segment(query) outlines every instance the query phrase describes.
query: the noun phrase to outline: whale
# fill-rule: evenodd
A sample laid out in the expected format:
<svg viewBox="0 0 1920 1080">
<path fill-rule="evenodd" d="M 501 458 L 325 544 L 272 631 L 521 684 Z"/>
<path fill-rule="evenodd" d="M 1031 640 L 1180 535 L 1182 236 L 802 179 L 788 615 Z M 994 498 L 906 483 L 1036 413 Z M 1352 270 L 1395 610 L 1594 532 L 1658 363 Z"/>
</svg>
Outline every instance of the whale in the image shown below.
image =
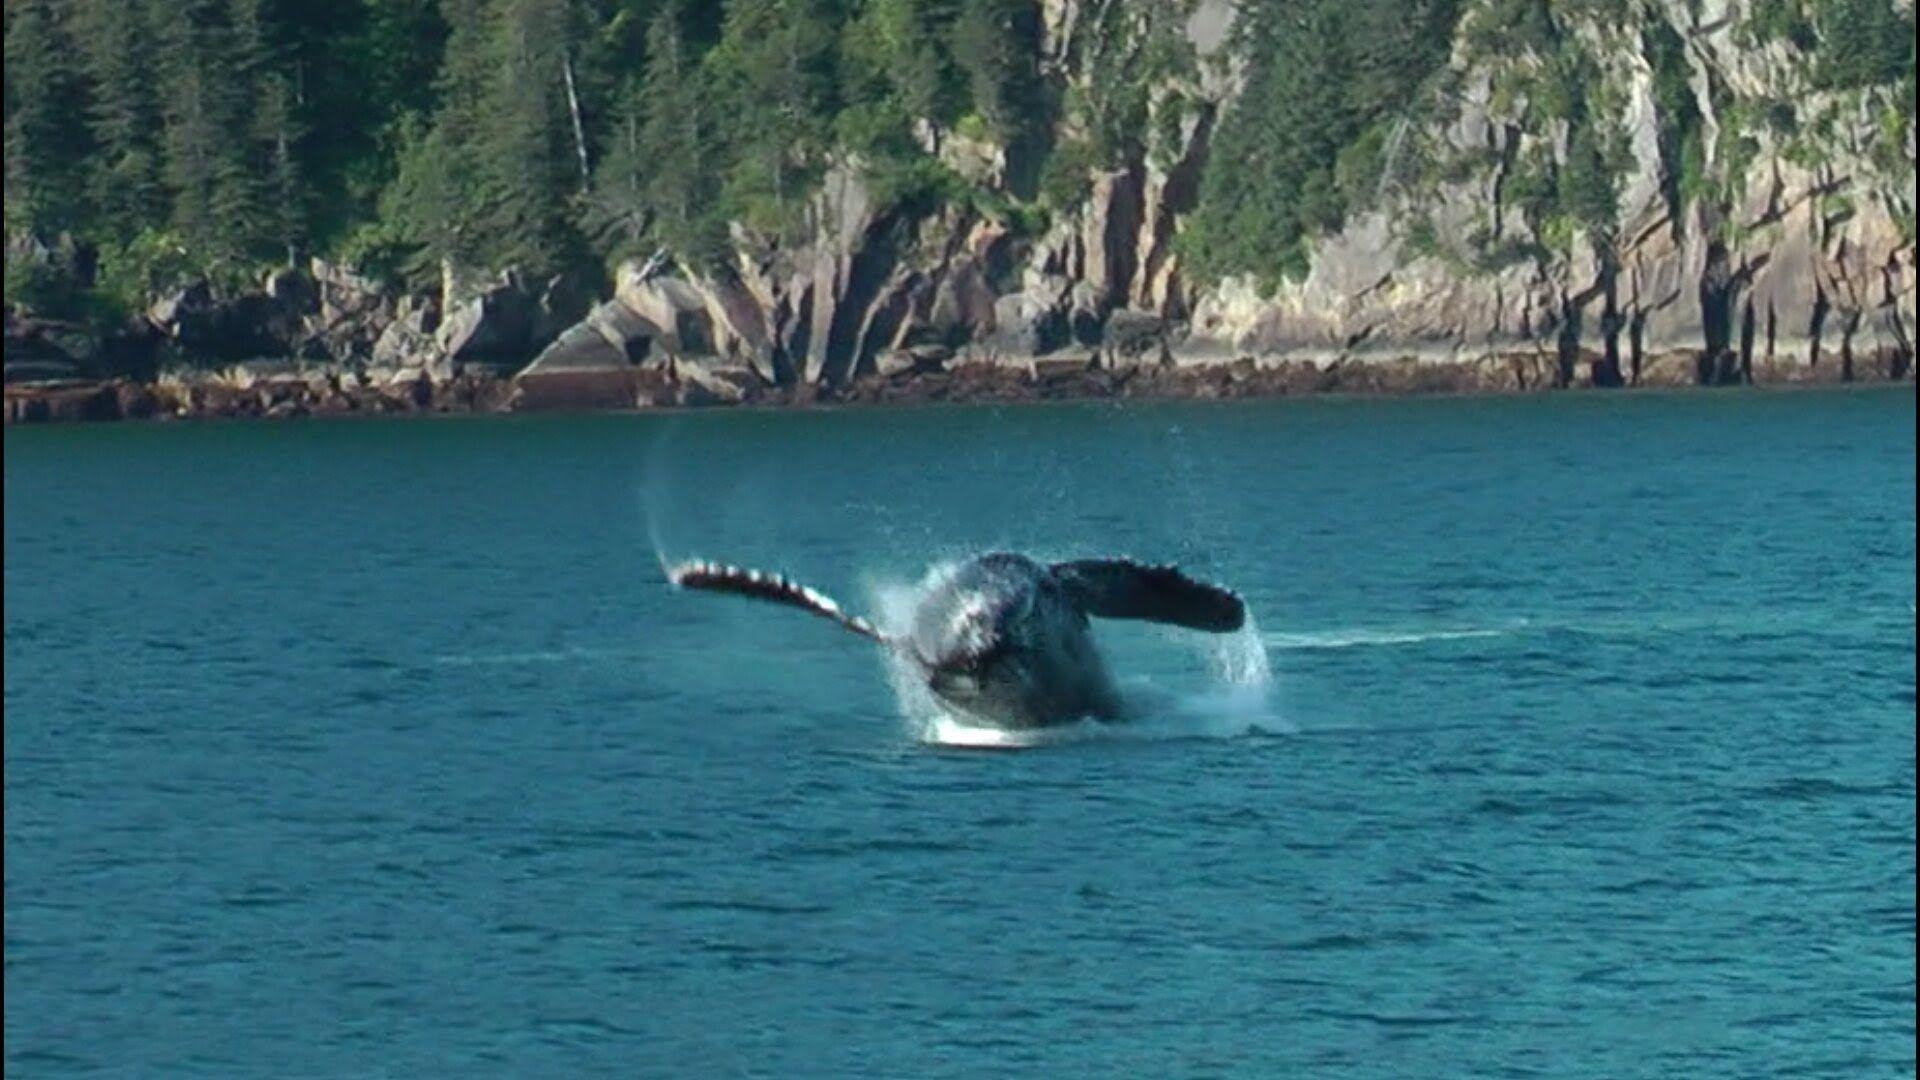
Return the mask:
<svg viewBox="0 0 1920 1080">
<path fill-rule="evenodd" d="M 704 560 L 684 562 L 667 570 L 668 581 L 679 588 L 735 595 L 792 607 L 826 619 L 896 654 L 944 706 L 974 722 L 1009 730 L 1042 728 L 1084 720 L 1124 720 L 1126 709 L 1091 632 L 1091 619 L 1144 620 L 1215 634 L 1238 632 L 1247 619 L 1244 601 L 1229 589 L 1193 578 L 1171 565 L 1147 565 L 1124 557 L 1045 563 L 1016 552 L 991 552 L 968 559 L 935 576 L 901 627 L 886 632 L 819 591 L 779 574 Z"/>
</svg>

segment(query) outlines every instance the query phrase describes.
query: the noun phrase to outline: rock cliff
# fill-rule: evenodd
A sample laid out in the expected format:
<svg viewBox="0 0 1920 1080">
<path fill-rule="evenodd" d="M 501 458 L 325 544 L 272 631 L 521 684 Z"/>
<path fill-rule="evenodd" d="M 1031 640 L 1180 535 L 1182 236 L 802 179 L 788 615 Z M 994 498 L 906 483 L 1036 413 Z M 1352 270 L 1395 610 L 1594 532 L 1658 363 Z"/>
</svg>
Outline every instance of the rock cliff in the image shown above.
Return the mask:
<svg viewBox="0 0 1920 1080">
<path fill-rule="evenodd" d="M 201 359 L 283 355 L 330 363 L 356 386 L 442 386 L 481 373 L 515 379 L 501 403 L 605 406 L 880 396 L 964 369 L 974 390 L 1073 374 L 1093 393 L 1117 389 L 1497 388 L 1907 379 L 1915 338 L 1915 137 L 1910 58 L 1906 81 L 1834 80 L 1812 28 L 1782 18 L 1807 6 L 1779 0 L 1538 0 L 1547 33 L 1529 41 L 1503 23 L 1528 6 L 1511 0 L 1459 0 L 1440 65 L 1360 155 L 1340 154 L 1345 212 L 1306 241 L 1301 265 L 1271 273 L 1202 277 L 1185 242 L 1210 168 L 1256 166 L 1217 161 L 1223 127 L 1249 105 L 1248 50 L 1233 0 L 1043 0 L 1037 73 L 1048 88 L 1043 136 L 1003 146 L 963 129 L 921 131 L 926 149 L 971 186 L 969 198 L 884 197 L 857 156 L 831 159 L 799 225 L 772 236 L 734 224 L 724 257 L 695 264 L 666 251 L 621 265 L 598 302 L 579 281 L 448 270 L 437 295 L 407 297 L 325 262 L 272 276 L 258 293 L 220 300 L 201 288 L 177 291 L 146 312 L 150 339 Z M 1118 159 L 1076 164 L 1069 151 L 1113 119 L 1093 104 L 1116 71 L 1144 81 Z M 1583 164 L 1602 172 L 1601 203 L 1571 210 L 1549 190 Z M 45 369 L 74 357 L 51 327 L 17 335 L 34 346 L 10 352 Z M 1039 201 L 1030 189 L 1044 173 L 1055 187 Z"/>
<path fill-rule="evenodd" d="M 1911 362 L 1915 321 L 1914 126 L 1898 85 L 1822 90 L 1810 49 L 1760 28 L 1763 2 L 1670 0 L 1654 3 L 1578 8 L 1558 24 L 1594 62 L 1585 94 L 1616 143 L 1609 228 L 1570 228 L 1565 218 L 1530 214 L 1521 193 L 1529 171 L 1566 163 L 1570 125 L 1531 105 L 1565 75 L 1531 50 L 1480 46 L 1500 6 L 1473 2 L 1462 8 L 1443 74 L 1387 138 L 1371 200 L 1311 244 L 1306 272 L 1264 287 L 1248 276 L 1201 283 L 1183 271 L 1181 238 L 1220 119 L 1240 103 L 1230 2 L 1201 0 L 1183 11 L 1189 75 L 1153 87 L 1149 137 L 1129 162 L 1085 177 L 1084 197 L 1036 233 L 966 206 L 880 206 L 865 187 L 857 160 L 838 163 L 811 207 L 804 243 L 778 242 L 735 230 L 734 265 L 700 274 L 673 265 L 625 266 L 615 299 L 592 316 L 595 337 L 555 343 L 534 370 L 591 349 L 697 368 L 721 381 L 833 386 L 941 365 L 1084 365 L 1099 369 L 1229 362 L 1347 364 L 1406 359 L 1481 368 L 1477 382 L 1504 387 L 1905 378 Z M 1097 48 L 1128 48 L 1127 27 L 1148 21 L 1113 17 L 1114 5 L 1055 0 L 1044 5 L 1046 75 L 1065 93 L 1091 77 L 1085 61 Z M 1018 169 L 1003 151 L 972 171 L 994 184 Z M 957 166 L 979 150 L 948 139 Z M 1072 115 L 1062 114 L 1056 144 L 1071 135 Z"/>
</svg>

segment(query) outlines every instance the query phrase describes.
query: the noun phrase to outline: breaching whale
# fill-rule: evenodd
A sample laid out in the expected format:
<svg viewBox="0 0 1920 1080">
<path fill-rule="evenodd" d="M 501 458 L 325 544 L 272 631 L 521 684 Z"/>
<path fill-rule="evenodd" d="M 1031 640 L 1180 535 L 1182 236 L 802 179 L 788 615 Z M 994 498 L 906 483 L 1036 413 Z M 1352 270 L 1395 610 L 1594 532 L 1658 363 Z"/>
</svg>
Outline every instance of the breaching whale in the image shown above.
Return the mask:
<svg viewBox="0 0 1920 1080">
<path fill-rule="evenodd" d="M 669 580 L 680 587 L 729 593 L 793 606 L 828 619 L 891 650 L 910 663 L 941 702 L 968 717 L 1003 729 L 1029 729 L 1090 718 L 1112 720 L 1123 716 L 1120 698 L 1091 636 L 1088 617 L 1154 621 L 1212 633 L 1234 633 L 1245 623 L 1245 605 L 1232 591 L 1190 578 L 1172 566 L 1151 566 L 1124 559 L 1078 560 L 1045 565 L 1018 553 L 998 552 L 971 558 L 943 576 L 916 604 L 905 629 L 889 635 L 819 592 L 779 575 L 706 561 L 686 562 L 667 571 Z"/>
</svg>

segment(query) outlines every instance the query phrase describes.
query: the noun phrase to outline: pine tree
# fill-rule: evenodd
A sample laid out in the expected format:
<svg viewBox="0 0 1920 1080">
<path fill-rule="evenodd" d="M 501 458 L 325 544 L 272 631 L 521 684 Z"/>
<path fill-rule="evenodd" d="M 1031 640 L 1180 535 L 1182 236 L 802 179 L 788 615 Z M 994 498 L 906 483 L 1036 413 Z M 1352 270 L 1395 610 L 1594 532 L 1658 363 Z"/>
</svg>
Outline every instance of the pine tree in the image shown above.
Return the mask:
<svg viewBox="0 0 1920 1080">
<path fill-rule="evenodd" d="M 430 117 L 414 116 L 404 119 L 397 136 L 396 175 L 380 198 L 380 214 L 419 255 L 409 268 L 416 277 L 439 272 L 440 263 L 464 269 L 486 261 L 484 177 L 479 132 L 486 105 L 490 72 L 488 0 L 440 0 L 439 13 L 448 33 L 436 83 L 437 106 Z"/>
<path fill-rule="evenodd" d="M 104 238 L 122 242 L 163 222 L 166 201 L 160 178 L 160 102 L 150 74 L 151 8 L 138 0 L 75 0 L 75 24 L 84 49 L 80 57 L 93 94 L 86 116 L 94 151 L 85 187 L 94 218 Z"/>
<path fill-rule="evenodd" d="M 85 209 L 81 197 L 85 168 L 91 149 L 84 126 L 75 122 L 87 107 L 86 87 L 71 60 L 72 42 L 63 13 L 51 0 L 22 0 L 7 5 L 5 20 L 5 196 L 8 228 L 23 227 L 50 234 L 80 226 Z"/>
<path fill-rule="evenodd" d="M 245 83 L 236 75 L 244 64 L 231 11 L 217 0 L 197 0 L 179 5 L 159 43 L 162 97 L 162 175 L 171 205 L 171 223 L 189 252 L 223 275 L 235 273 L 247 262 L 259 234 L 257 178 L 249 169 Z"/>
<path fill-rule="evenodd" d="M 710 57 L 718 86 L 723 87 L 732 130 L 731 147 L 733 161 L 727 185 L 729 208 L 758 225 L 779 227 L 790 223 L 792 206 L 803 193 L 808 179 L 818 168 L 826 146 L 827 120 L 833 111 L 835 29 L 822 0 L 765 0 L 728 7 L 720 42 Z"/>
<path fill-rule="evenodd" d="M 1251 57 L 1247 88 L 1222 127 L 1214 157 L 1235 167 L 1211 169 L 1203 182 L 1201 200 L 1187 242 L 1204 274 L 1250 272 L 1267 281 L 1304 269 L 1304 241 L 1311 233 L 1337 225 L 1343 207 L 1331 171 L 1339 151 L 1358 129 L 1346 82 L 1349 66 L 1344 5 L 1336 0 L 1314 0 L 1306 4 L 1271 3 L 1247 12 L 1241 40 Z"/>
<path fill-rule="evenodd" d="M 496 265 L 518 265 L 529 271 L 545 273 L 562 267 L 572 247 L 570 202 L 579 185 L 566 85 L 575 33 L 570 0 L 496 0 L 491 26 L 493 74 L 483 95 L 485 112 L 474 135 L 481 159 L 486 234 L 483 247 Z"/>
<path fill-rule="evenodd" d="M 231 223 L 248 249 L 262 252 L 285 253 L 290 262 L 306 238 L 307 220 L 298 158 L 302 136 L 292 80 L 284 56 L 265 17 L 261 0 L 230 0 L 232 68 L 227 77 L 240 85 L 240 101 L 250 122 L 244 130 L 249 142 L 246 164 L 250 204 L 243 219 Z"/>
<path fill-rule="evenodd" d="M 953 51 L 956 64 L 966 77 L 974 108 L 1004 143 L 1012 144 L 1030 137 L 1034 123 L 1039 119 L 1043 96 L 1036 64 L 1040 42 L 1040 23 L 1037 5 L 1031 0 L 963 0 L 953 31 Z"/>
<path fill-rule="evenodd" d="M 845 105 L 851 110 L 860 110 L 884 129 L 879 140 L 868 136 L 867 143 L 890 140 L 897 144 L 907 144 L 914 122 L 923 120 L 948 126 L 956 119 L 965 90 L 942 43 L 951 30 L 954 13 L 947 0 L 870 0 L 848 27 L 845 48 Z"/>
<path fill-rule="evenodd" d="M 663 245 L 685 261 L 698 264 L 717 259 L 725 234 L 714 211 L 715 169 L 713 128 L 705 76 L 689 53 L 683 26 L 684 7 L 675 1 L 655 16 L 647 31 L 643 76 L 630 85 L 606 154 L 596 175 L 594 218 L 603 233 L 614 233 L 616 247 L 631 250 L 646 241 Z"/>
<path fill-rule="evenodd" d="M 1830 88 L 1843 89 L 1897 83 L 1914 69 L 1915 27 L 1911 13 L 1897 10 L 1892 0 L 1824 0 L 1817 9 L 1821 42 L 1817 72 L 1821 82 Z"/>
</svg>

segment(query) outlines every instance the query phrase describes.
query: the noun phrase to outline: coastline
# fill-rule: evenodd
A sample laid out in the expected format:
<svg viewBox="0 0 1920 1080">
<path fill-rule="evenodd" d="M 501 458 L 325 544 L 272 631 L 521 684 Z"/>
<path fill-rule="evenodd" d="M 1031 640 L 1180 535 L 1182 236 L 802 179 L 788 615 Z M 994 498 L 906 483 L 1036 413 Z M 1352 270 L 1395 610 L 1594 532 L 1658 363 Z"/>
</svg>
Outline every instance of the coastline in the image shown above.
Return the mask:
<svg viewBox="0 0 1920 1080">
<path fill-rule="evenodd" d="M 1551 358 L 1533 354 L 1466 361 L 1277 359 L 1112 368 L 1088 361 L 1045 357 L 1020 363 L 978 363 L 866 376 L 837 387 L 724 381 L 713 377 L 679 378 L 667 367 L 575 372 L 533 380 L 476 366 L 437 380 L 417 371 L 383 378 L 365 371 L 273 361 L 162 375 L 151 381 L 117 378 L 13 382 L 5 386 L 5 425 L 88 422 L 633 412 L 715 408 L 775 409 L 1032 403 L 1113 400 L 1225 400 L 1307 397 L 1527 396 L 1558 391 L 1623 392 L 1740 386 L 1772 389 L 1913 384 L 1910 371 L 1898 356 L 1877 356 L 1816 366 L 1797 363 L 1756 367 L 1739 379 L 1714 384 L 1700 380 L 1702 353 L 1684 352 L 1654 357 L 1627 386 L 1605 386 L 1588 378 L 1560 379 Z"/>
</svg>

